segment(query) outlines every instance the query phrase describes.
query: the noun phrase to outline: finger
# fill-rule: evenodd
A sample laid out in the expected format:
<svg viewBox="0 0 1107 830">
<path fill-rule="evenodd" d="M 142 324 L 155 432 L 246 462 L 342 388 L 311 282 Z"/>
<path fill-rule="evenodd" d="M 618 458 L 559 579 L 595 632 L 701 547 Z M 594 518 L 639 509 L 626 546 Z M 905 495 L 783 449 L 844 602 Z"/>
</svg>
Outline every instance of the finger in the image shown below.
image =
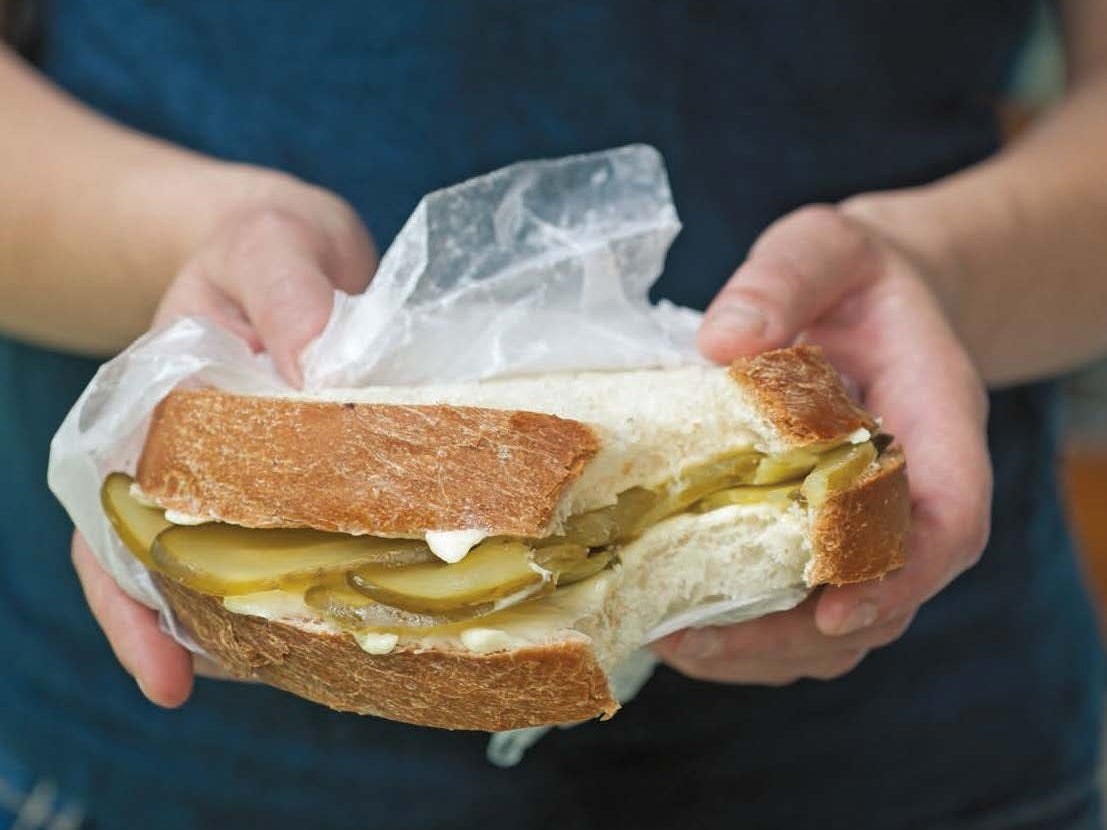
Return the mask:
<svg viewBox="0 0 1107 830">
<path fill-rule="evenodd" d="M 354 211 L 343 205 L 343 209 L 337 212 L 328 225 L 328 234 L 334 254 L 333 258 L 324 262 L 324 269 L 334 286 L 350 294 L 359 294 L 367 287 L 379 264 L 379 255 L 373 240 L 362 222 Z"/>
<path fill-rule="evenodd" d="M 794 609 L 769 615 L 735 625 L 689 629 L 670 635 L 654 644 L 655 651 L 664 659 L 674 658 L 695 660 L 748 661 L 782 664 L 795 664 L 848 650 L 869 650 L 887 645 L 902 636 L 912 621 L 912 615 L 893 618 L 846 637 L 829 636 L 820 631 L 815 622 L 815 611 L 819 598 L 814 595 Z"/>
<path fill-rule="evenodd" d="M 829 638 L 819 633 L 810 619 L 807 624 L 809 645 L 799 653 L 774 651 L 769 640 L 758 647 L 751 647 L 746 639 L 748 623 L 716 629 L 722 642 L 730 641 L 708 657 L 699 656 L 704 652 L 698 647 L 689 651 L 681 648 L 684 639 L 700 631 L 680 632 L 654 644 L 655 650 L 666 663 L 689 677 L 717 682 L 780 685 L 802 678 L 829 679 L 843 675 L 857 666 L 872 650 L 886 646 L 901 638 L 912 622 L 911 616 L 885 623 L 849 637 Z"/>
<path fill-rule="evenodd" d="M 129 597 L 102 568 L 80 534 L 74 534 L 72 549 L 72 559 L 90 609 L 106 635 L 117 659 L 135 679 L 143 693 L 149 700 L 163 707 L 176 707 L 188 700 L 192 687 L 192 664 L 190 654 L 159 628 L 156 613 Z"/>
<path fill-rule="evenodd" d="M 713 660 L 698 660 L 680 657 L 665 660 L 669 665 L 686 676 L 695 679 L 722 683 L 777 686 L 789 684 L 804 678 L 828 680 L 841 676 L 853 670 L 867 656 L 868 651 L 862 648 L 852 649 L 841 649 L 802 661 L 738 660 L 717 659 Z"/>
<path fill-rule="evenodd" d="M 991 471 L 985 434 L 987 403 L 984 391 L 972 366 L 923 285 L 916 280 L 890 279 L 874 289 L 873 305 L 861 323 L 841 331 L 814 331 L 813 337 L 844 370 L 866 381 L 862 387 L 867 407 L 884 415 L 886 425 L 906 447 L 912 498 L 912 529 L 907 545 L 907 566 L 883 580 L 824 591 L 816 612 L 817 625 L 826 634 L 847 634 L 865 625 L 913 611 L 977 560 L 987 539 L 991 494 Z"/>
<path fill-rule="evenodd" d="M 810 206 L 788 215 L 771 226 L 754 245 L 749 256 L 708 308 L 699 335 L 699 347 L 706 357 L 725 363 L 739 356 L 790 344 L 807 326 L 849 294 L 874 280 L 880 266 L 871 240 L 859 225 L 830 206 Z"/>
<path fill-rule="evenodd" d="M 325 269 L 333 257 L 322 242 L 311 233 L 296 216 L 279 211 L 266 211 L 255 216 L 244 226 L 238 228 L 230 248 L 219 263 L 204 263 L 214 284 L 241 307 L 281 375 L 294 386 L 303 385 L 298 356 L 304 346 L 322 332 L 333 306 L 334 286 Z"/>
<path fill-rule="evenodd" d="M 172 283 L 161 300 L 153 321 L 153 327 L 158 328 L 167 325 L 178 317 L 194 315 L 207 317 L 245 341 L 253 351 L 260 351 L 262 347 L 261 337 L 245 318 L 239 305 L 211 282 L 202 263 L 196 263 L 185 268 Z"/>
<path fill-rule="evenodd" d="M 709 626 L 681 630 L 652 644 L 656 652 L 664 658 L 673 657 L 700 661 L 709 660 L 770 660 L 787 661 L 816 650 L 813 641 L 823 639 L 816 629 L 813 620 L 815 597 L 811 595 L 795 608 L 770 614 L 740 623 L 723 626 Z"/>
</svg>

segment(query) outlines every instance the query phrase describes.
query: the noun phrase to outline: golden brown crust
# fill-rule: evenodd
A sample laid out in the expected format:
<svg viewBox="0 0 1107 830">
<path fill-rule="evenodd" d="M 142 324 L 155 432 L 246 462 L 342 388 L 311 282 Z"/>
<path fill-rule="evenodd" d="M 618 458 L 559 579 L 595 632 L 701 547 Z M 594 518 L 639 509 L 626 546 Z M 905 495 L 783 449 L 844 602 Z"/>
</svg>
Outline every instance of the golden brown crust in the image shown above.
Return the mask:
<svg viewBox="0 0 1107 830">
<path fill-rule="evenodd" d="M 736 360 L 731 367 L 731 375 L 746 391 L 760 414 L 777 432 L 787 444 L 795 446 L 841 440 L 860 428 L 876 431 L 876 422 L 848 394 L 837 371 L 823 357 L 821 349 L 811 346 L 795 346 Z"/>
<path fill-rule="evenodd" d="M 226 611 L 219 598 L 203 595 L 155 575 L 157 582 L 177 616 L 197 642 L 235 677 L 256 679 L 335 709 L 438 728 L 493 731 L 610 717 L 619 708 L 603 672 L 585 641 L 573 640 L 553 645 L 486 654 L 456 651 L 399 649 L 388 655 L 372 655 L 362 650 L 348 634 L 310 633 L 287 624 Z"/>
<path fill-rule="evenodd" d="M 874 579 L 904 565 L 910 518 L 910 501 L 904 456 L 898 447 L 892 447 L 881 455 L 873 466 L 849 489 L 832 495 L 814 511 L 811 535 L 814 556 L 807 572 L 808 585 L 827 583 L 838 585 Z"/>
<path fill-rule="evenodd" d="M 156 409 L 136 475 L 139 486 L 163 508 L 253 527 L 307 527 L 338 532 L 417 535 L 429 530 L 481 529 L 491 533 L 541 537 L 550 523 L 562 493 L 599 449 L 597 438 L 587 425 L 546 414 L 456 406 L 313 402 L 238 396 L 209 389 L 172 392 Z"/>
</svg>

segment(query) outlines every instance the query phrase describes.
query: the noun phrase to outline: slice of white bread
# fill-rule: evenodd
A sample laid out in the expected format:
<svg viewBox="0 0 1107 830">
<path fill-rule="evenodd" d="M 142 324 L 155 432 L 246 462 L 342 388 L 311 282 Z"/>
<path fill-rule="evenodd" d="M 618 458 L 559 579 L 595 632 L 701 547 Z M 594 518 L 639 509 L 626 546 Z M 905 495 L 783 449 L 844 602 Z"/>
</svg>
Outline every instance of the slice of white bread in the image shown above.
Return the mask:
<svg viewBox="0 0 1107 830">
<path fill-rule="evenodd" d="M 777 456 L 866 439 L 877 423 L 848 398 L 836 373 L 813 348 L 792 348 L 741 361 L 730 368 L 579 374 L 434 388 L 349 391 L 310 401 L 241 398 L 210 391 L 175 392 L 158 408 L 136 478 L 146 499 L 181 513 L 254 527 L 303 526 L 353 533 L 418 536 L 429 530 L 477 529 L 485 533 L 540 537 L 555 532 L 566 515 L 612 503 L 620 491 L 679 478 L 682 468 L 746 448 Z M 782 503 L 738 505 L 665 519 L 619 550 L 615 569 L 497 614 L 433 631 L 359 642 L 287 595 L 222 600 L 156 577 L 173 608 L 197 642 L 236 675 L 257 678 L 328 706 L 437 727 L 494 730 L 572 721 L 616 711 L 606 674 L 663 622 L 704 603 L 739 605 L 791 588 L 873 579 L 902 564 L 908 520 L 908 498 L 902 454 L 889 448 L 849 487 L 816 504 Z"/>
</svg>

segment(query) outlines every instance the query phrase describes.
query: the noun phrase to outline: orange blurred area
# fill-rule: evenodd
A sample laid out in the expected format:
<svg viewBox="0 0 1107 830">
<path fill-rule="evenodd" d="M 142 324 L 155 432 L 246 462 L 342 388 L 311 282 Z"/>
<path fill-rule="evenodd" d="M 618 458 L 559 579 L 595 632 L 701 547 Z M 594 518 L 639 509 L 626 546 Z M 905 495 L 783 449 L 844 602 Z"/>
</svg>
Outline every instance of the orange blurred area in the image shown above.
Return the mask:
<svg viewBox="0 0 1107 830">
<path fill-rule="evenodd" d="M 1107 636 L 1107 443 L 1091 446 L 1076 444 L 1068 445 L 1061 459 L 1062 483 L 1066 491 L 1073 530 L 1083 555 L 1085 570 L 1089 586 L 1095 598 L 1102 632 Z"/>
</svg>

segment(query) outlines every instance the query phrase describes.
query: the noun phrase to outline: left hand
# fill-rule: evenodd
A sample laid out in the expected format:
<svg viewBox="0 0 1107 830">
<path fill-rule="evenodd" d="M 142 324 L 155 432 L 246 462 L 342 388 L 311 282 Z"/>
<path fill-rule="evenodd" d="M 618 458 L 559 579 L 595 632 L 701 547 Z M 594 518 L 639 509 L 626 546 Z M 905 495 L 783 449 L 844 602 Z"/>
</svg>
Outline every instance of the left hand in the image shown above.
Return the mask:
<svg viewBox="0 0 1107 830">
<path fill-rule="evenodd" d="M 822 346 L 828 358 L 858 386 L 864 403 L 905 448 L 913 509 L 906 566 L 881 580 L 820 590 L 794 609 L 736 625 L 679 631 L 653 645 L 663 660 L 689 677 L 720 682 L 783 685 L 804 677 L 831 679 L 852 670 L 871 650 L 894 642 L 907 628 L 921 605 L 979 559 L 989 532 L 991 473 L 985 434 L 987 400 L 981 380 L 928 286 L 928 265 L 865 222 L 836 207 L 818 206 L 799 209 L 768 228 L 706 313 L 699 340 L 703 354 L 719 362 L 802 340 Z"/>
<path fill-rule="evenodd" d="M 331 312 L 335 287 L 354 293 L 364 289 L 377 265 L 374 244 L 353 210 L 338 197 L 280 174 L 268 174 L 258 204 L 228 216 L 197 250 L 193 251 L 164 295 L 154 325 L 167 324 L 179 315 L 203 315 L 239 336 L 254 349 L 266 348 L 285 380 L 298 387 L 302 381 L 298 361 L 301 349 L 323 329 Z M 144 695 L 159 706 L 179 706 L 190 696 L 194 672 L 221 677 L 229 676 L 210 661 L 194 657 L 158 626 L 157 614 L 128 596 L 102 568 L 79 531 L 72 540 L 72 558 L 90 608 L 123 667 L 134 677 Z"/>
</svg>

